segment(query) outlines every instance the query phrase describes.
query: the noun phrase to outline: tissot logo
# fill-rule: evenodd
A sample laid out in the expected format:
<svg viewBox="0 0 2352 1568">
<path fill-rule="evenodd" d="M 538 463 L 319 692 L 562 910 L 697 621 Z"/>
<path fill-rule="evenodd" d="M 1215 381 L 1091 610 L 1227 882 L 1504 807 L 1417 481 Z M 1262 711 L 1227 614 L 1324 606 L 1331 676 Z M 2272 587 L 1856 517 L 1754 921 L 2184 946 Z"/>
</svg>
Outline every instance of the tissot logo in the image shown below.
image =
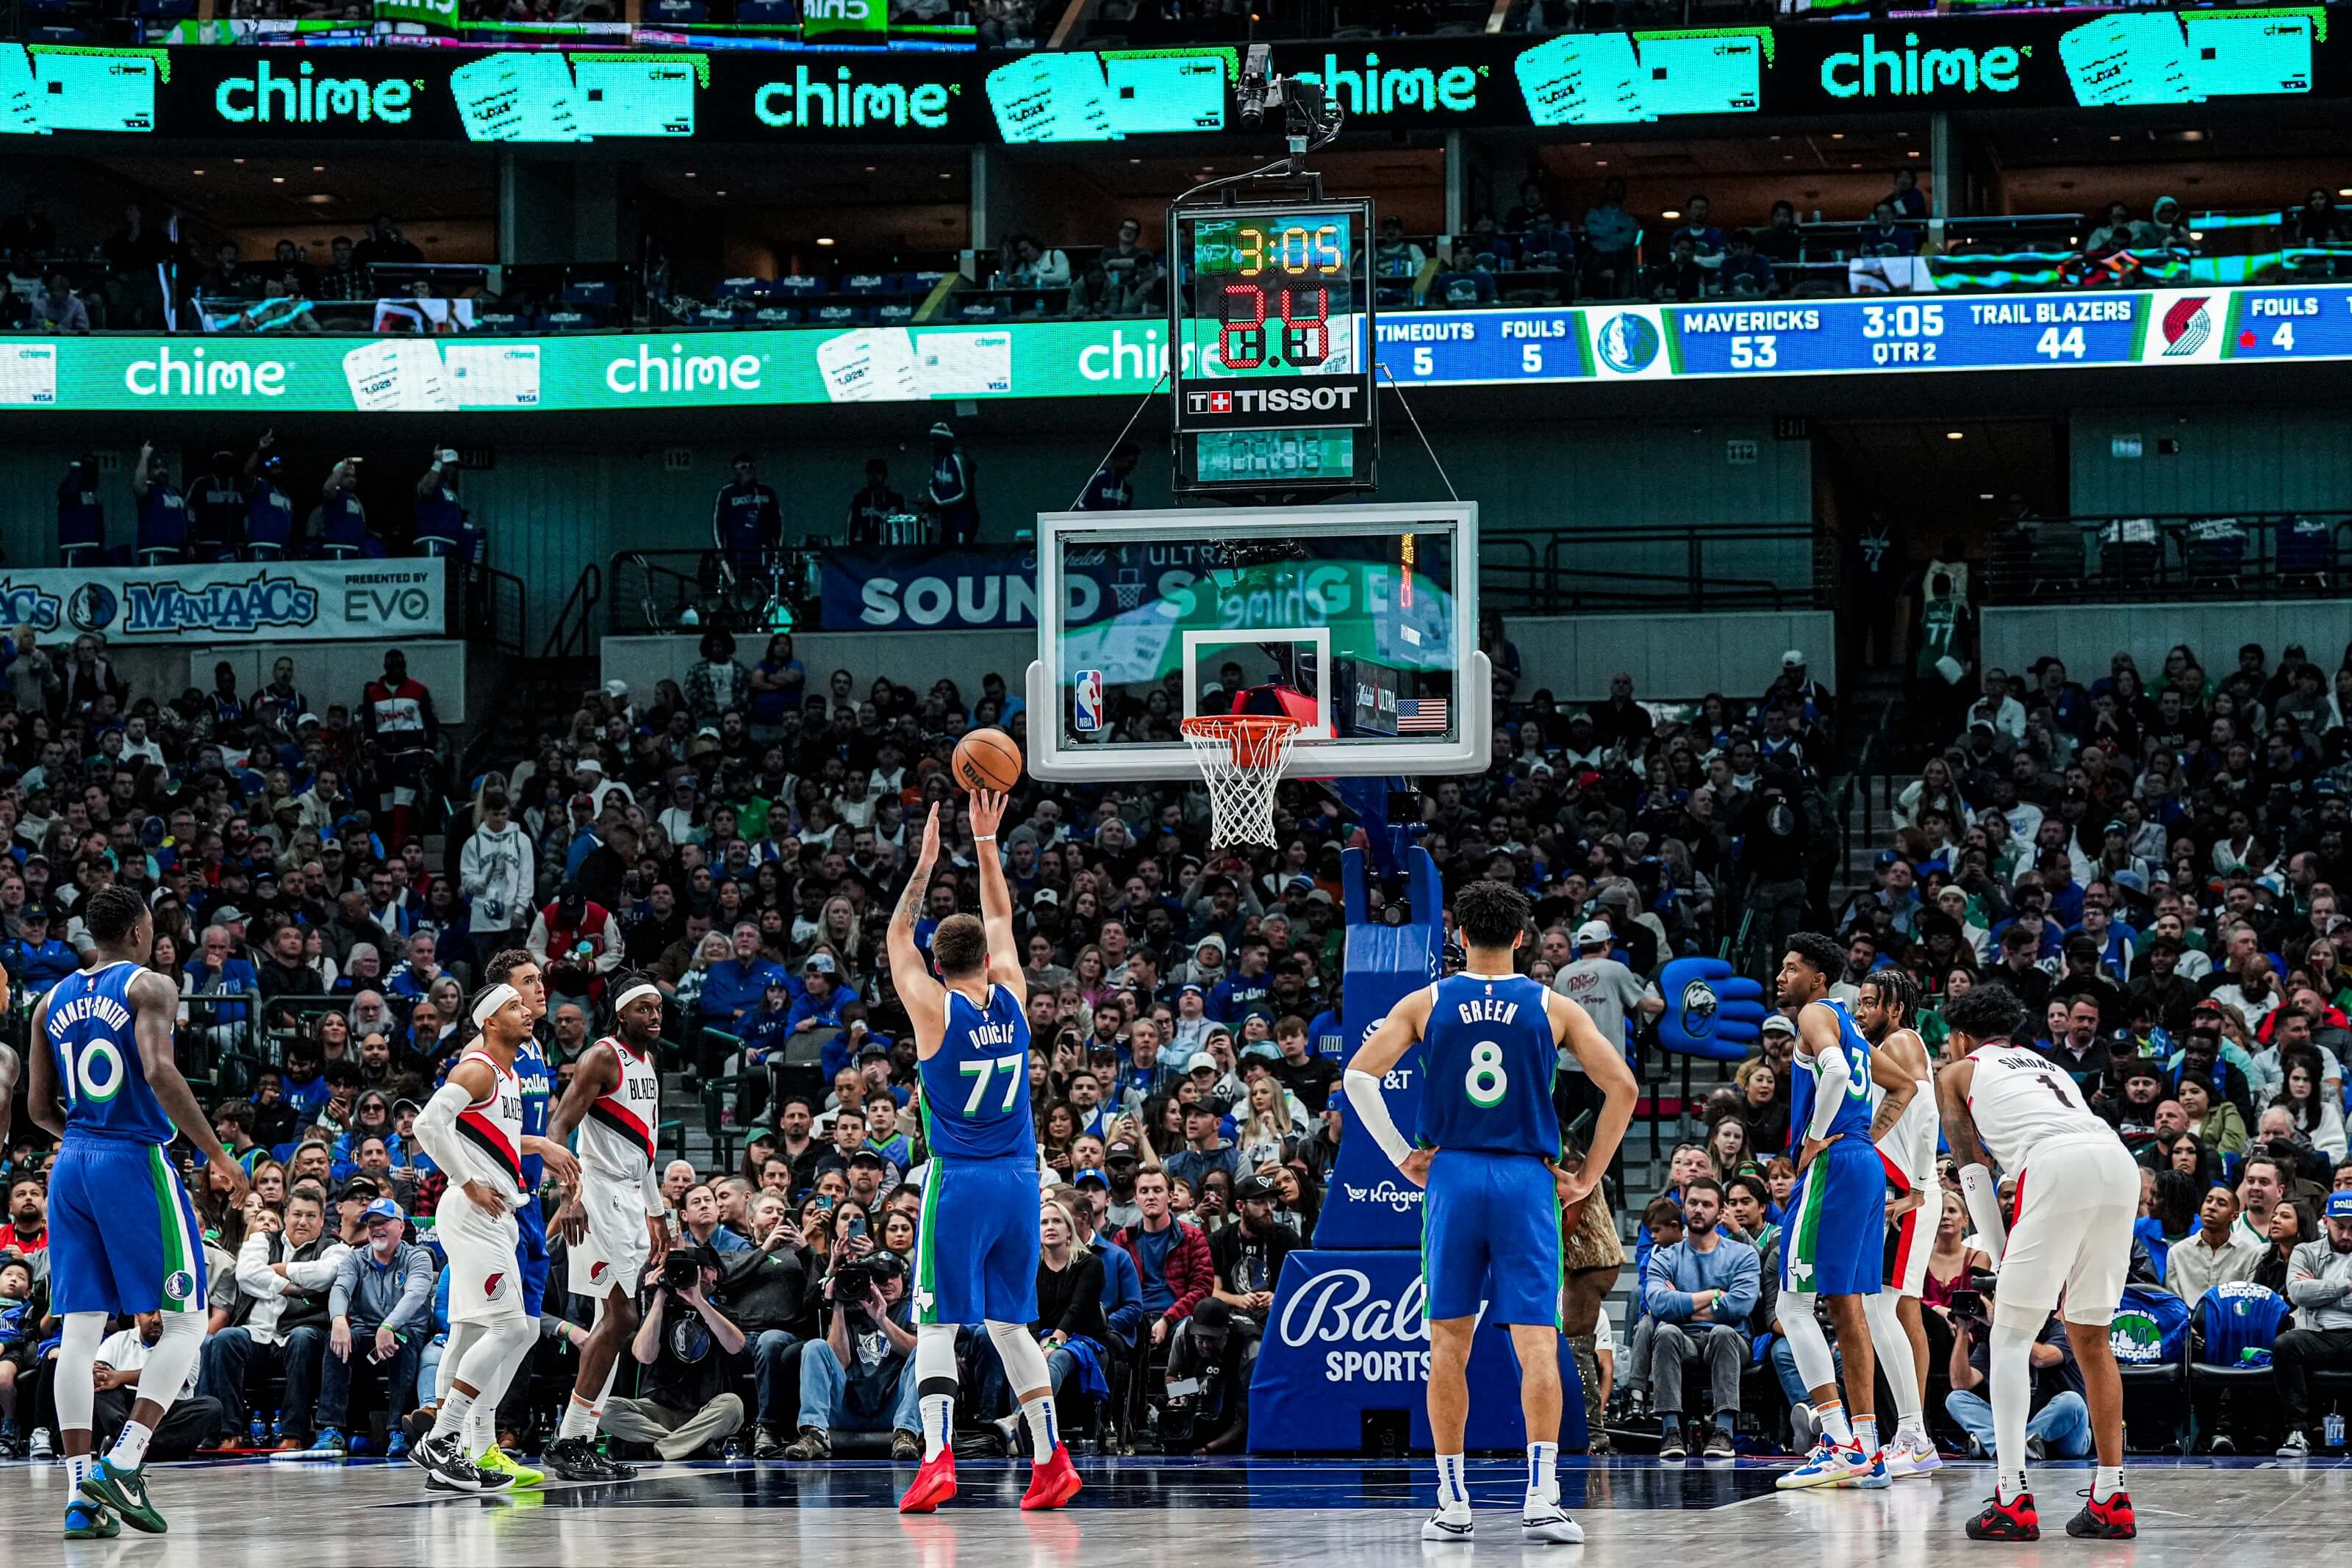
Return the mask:
<svg viewBox="0 0 2352 1568">
<path fill-rule="evenodd" d="M 1219 414 L 1298 412 L 1352 412 L 1358 388 L 1352 384 L 1342 386 L 1299 386 L 1188 392 L 1189 407 L 1192 413 Z"/>
</svg>

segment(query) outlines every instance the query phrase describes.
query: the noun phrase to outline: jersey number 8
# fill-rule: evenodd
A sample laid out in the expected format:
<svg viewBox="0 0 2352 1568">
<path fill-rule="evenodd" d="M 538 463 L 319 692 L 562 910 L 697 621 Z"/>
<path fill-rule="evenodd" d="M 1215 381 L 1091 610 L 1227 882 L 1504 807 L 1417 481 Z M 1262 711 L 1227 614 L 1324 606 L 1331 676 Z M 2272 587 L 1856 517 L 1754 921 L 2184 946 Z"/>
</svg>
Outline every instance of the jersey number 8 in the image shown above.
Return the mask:
<svg viewBox="0 0 2352 1568">
<path fill-rule="evenodd" d="M 119 1048 L 110 1041 L 102 1040 L 86 1042 L 80 1049 L 78 1061 L 72 1044 L 61 1045 L 64 1087 L 70 1102 L 103 1102 L 110 1099 L 121 1089 L 125 1075 L 124 1062 Z"/>
<path fill-rule="evenodd" d="M 1482 1109 L 1493 1107 L 1501 1102 L 1507 1090 L 1508 1079 L 1503 1065 L 1504 1059 L 1501 1045 L 1493 1041 L 1480 1041 L 1471 1051 L 1471 1064 L 1465 1077 L 1465 1092 L 1473 1103 Z"/>
</svg>

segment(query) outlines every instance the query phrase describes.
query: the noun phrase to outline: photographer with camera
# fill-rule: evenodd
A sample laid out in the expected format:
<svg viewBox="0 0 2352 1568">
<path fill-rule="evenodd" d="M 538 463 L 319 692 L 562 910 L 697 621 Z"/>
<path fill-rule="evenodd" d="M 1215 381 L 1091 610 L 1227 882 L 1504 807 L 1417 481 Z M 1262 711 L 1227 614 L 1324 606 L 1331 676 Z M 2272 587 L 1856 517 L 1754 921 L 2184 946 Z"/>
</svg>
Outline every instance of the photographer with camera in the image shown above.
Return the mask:
<svg viewBox="0 0 2352 1568">
<path fill-rule="evenodd" d="M 2033 1384 L 2025 1438 L 2028 1456 L 2034 1459 L 2078 1459 L 2091 1455 L 2094 1445 L 2084 1381 L 2064 1326 L 2053 1311 L 2043 1323 L 2029 1353 Z M 1979 1272 L 1971 1276 L 1972 1289 L 1955 1291 L 1948 1308 L 1954 1338 L 1948 1369 L 1952 1387 L 1945 1404 L 1948 1415 L 1968 1432 L 1971 1456 L 1990 1456 L 1995 1446 L 1992 1409 L 1986 1396 L 1990 1361 L 1990 1300 L 1997 1282 L 1994 1275 Z"/>
<path fill-rule="evenodd" d="M 715 1253 L 691 1243 L 672 1248 L 659 1261 L 631 1349 L 635 1360 L 650 1370 L 643 1375 L 638 1398 L 608 1398 L 601 1417 L 602 1429 L 625 1441 L 650 1445 L 664 1460 L 683 1460 L 712 1452 L 743 1425 L 745 1413 L 741 1398 L 725 1388 L 732 1381 L 727 1361 L 744 1353 L 748 1339 L 735 1322 L 709 1298 L 720 1275 Z"/>
<path fill-rule="evenodd" d="M 905 1262 L 890 1251 L 876 1251 L 855 1257 L 843 1246 L 821 1291 L 828 1317 L 825 1336 L 805 1346 L 801 1360 L 801 1396 L 798 1438 L 784 1449 L 785 1458 L 803 1460 L 829 1458 L 834 1432 L 891 1432 L 893 1460 L 908 1461 L 922 1458 L 918 1381 L 910 1367 L 916 1342 Z"/>
</svg>

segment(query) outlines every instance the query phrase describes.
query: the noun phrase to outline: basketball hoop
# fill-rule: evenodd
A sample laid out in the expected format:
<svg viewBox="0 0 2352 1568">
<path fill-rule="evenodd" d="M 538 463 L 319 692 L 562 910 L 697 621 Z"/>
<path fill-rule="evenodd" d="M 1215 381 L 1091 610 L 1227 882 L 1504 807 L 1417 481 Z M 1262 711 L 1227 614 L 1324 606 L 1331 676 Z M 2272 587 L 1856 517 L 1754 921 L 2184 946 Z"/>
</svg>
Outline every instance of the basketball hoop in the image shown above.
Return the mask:
<svg viewBox="0 0 2352 1568">
<path fill-rule="evenodd" d="M 1276 847 L 1272 810 L 1276 789 L 1290 758 L 1293 744 L 1302 726 L 1296 718 L 1275 716 L 1235 715 L 1187 717 L 1181 727 L 1200 762 L 1210 792 L 1213 816 L 1212 849 L 1243 842 Z"/>
</svg>

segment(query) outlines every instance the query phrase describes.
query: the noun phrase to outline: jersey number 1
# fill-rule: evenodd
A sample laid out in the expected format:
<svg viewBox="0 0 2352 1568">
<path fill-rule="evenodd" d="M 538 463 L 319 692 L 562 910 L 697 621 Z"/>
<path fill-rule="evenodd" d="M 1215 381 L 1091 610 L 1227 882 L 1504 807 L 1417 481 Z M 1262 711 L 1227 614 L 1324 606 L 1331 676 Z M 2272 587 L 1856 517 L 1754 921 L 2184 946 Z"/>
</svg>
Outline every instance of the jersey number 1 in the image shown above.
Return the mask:
<svg viewBox="0 0 2352 1568">
<path fill-rule="evenodd" d="M 1027 1064 L 1027 1056 L 1024 1054 L 960 1063 L 958 1072 L 974 1078 L 973 1087 L 963 1109 L 966 1116 L 978 1116 L 992 1073 L 1002 1070 L 1008 1080 L 1000 1111 L 1010 1112 L 1014 1106 Z"/>
</svg>

